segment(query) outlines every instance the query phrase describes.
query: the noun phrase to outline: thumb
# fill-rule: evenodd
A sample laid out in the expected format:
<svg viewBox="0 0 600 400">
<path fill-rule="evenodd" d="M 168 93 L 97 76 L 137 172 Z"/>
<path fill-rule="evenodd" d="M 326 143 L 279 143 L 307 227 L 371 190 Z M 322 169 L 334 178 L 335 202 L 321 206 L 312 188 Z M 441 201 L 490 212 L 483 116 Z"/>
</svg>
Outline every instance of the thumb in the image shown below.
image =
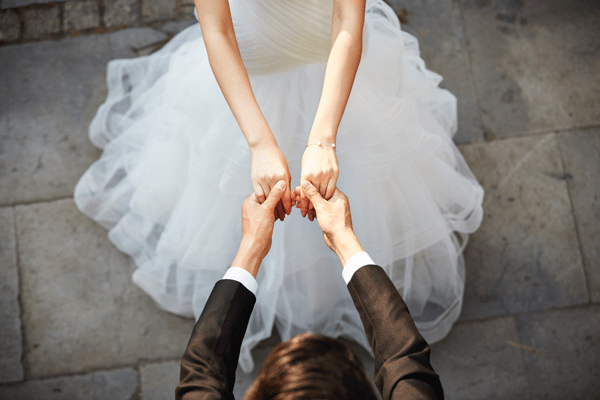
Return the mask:
<svg viewBox="0 0 600 400">
<path fill-rule="evenodd" d="M 286 185 L 285 181 L 281 180 L 272 188 L 267 198 L 263 204 L 270 208 L 274 208 L 281 199 L 285 193 Z"/>
<path fill-rule="evenodd" d="M 324 200 L 316 188 L 308 181 L 303 181 L 302 184 L 302 188 L 304 193 L 313 204 L 313 206 L 320 203 L 320 202 Z"/>
</svg>

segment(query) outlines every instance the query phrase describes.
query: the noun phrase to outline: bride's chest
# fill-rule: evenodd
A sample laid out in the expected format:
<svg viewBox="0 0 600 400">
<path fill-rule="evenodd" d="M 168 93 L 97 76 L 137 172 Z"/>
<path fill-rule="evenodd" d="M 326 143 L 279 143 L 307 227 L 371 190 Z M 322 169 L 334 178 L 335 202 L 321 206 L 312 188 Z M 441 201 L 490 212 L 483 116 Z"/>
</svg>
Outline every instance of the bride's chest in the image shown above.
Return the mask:
<svg viewBox="0 0 600 400">
<path fill-rule="evenodd" d="M 296 36 L 307 32 L 310 36 L 325 34 L 329 34 L 331 30 L 333 0 L 229 0 L 234 26 L 248 29 L 250 24 L 252 29 L 275 35 L 280 34 Z"/>
</svg>

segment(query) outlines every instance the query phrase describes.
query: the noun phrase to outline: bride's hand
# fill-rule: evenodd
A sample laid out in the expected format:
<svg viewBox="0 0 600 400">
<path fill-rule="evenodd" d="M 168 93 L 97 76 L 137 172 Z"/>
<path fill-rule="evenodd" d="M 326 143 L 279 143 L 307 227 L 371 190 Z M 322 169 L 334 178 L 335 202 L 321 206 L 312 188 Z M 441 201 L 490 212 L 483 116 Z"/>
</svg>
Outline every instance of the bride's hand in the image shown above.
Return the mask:
<svg viewBox="0 0 600 400">
<path fill-rule="evenodd" d="M 311 145 L 307 147 L 303 155 L 301 171 L 301 182 L 308 181 L 318 190 L 322 197 L 328 200 L 333 196 L 336 187 L 339 171 L 337 157 L 335 149 L 329 145 L 324 144 L 318 145 Z M 309 219 L 314 221 L 314 214 L 312 205 L 302 191 L 300 191 L 300 198 L 296 196 L 303 218 L 309 213 Z"/>
<path fill-rule="evenodd" d="M 251 178 L 254 190 L 259 203 L 263 203 L 276 183 L 283 179 L 287 183 L 286 192 L 278 204 L 275 209 L 275 217 L 283 221 L 285 217 L 285 214 L 290 215 L 292 207 L 292 197 L 289 189 L 291 186 L 291 177 L 286 158 L 277 145 L 273 146 L 256 149 L 252 152 L 252 163 Z"/>
</svg>

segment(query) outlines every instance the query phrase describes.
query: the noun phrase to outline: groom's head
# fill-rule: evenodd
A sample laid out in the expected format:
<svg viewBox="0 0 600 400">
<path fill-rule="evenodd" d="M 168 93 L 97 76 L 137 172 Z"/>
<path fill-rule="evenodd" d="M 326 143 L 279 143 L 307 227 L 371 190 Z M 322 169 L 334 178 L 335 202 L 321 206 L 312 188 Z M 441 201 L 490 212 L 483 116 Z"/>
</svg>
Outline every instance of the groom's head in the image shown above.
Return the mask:
<svg viewBox="0 0 600 400">
<path fill-rule="evenodd" d="M 274 348 L 266 361 L 264 368 L 246 394 L 245 400 L 272 399 L 284 400 L 293 399 L 376 399 L 369 379 L 362 365 L 348 346 L 339 340 L 322 335 L 310 333 L 305 333 L 280 344 Z"/>
</svg>

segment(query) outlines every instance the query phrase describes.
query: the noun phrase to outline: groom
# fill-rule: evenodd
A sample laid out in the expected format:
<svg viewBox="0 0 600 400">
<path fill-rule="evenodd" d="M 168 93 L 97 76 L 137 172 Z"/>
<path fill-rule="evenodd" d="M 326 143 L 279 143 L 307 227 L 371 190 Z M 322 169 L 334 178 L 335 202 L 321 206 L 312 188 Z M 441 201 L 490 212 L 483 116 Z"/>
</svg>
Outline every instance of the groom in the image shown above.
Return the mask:
<svg viewBox="0 0 600 400">
<path fill-rule="evenodd" d="M 348 199 L 337 187 L 331 199 L 325 201 L 310 182 L 304 182 L 291 197 L 298 199 L 301 189 L 313 205 L 326 245 L 338 255 L 343 266 L 342 275 L 359 314 L 375 356 L 375 383 L 383 399 L 443 399 L 443 390 L 439 379 L 429 362 L 430 347 L 418 331 L 400 295 L 382 268 L 374 264 L 354 235 Z M 261 262 L 270 250 L 275 219 L 274 209 L 286 191 L 285 182 L 280 180 L 261 205 L 253 193 L 242 205 L 242 239 L 237 256 L 222 280 L 217 282 L 194 329 L 181 364 L 180 382 L 175 391 L 177 399 L 233 399 L 233 389 L 241 344 L 256 300 L 256 278 Z M 267 399 L 279 395 L 283 398 L 322 399 L 347 398 L 367 399 L 375 398 L 364 372 L 341 342 L 319 335 L 303 334 L 281 344 L 274 349 L 258 379 L 246 394 L 246 399 Z"/>
</svg>

